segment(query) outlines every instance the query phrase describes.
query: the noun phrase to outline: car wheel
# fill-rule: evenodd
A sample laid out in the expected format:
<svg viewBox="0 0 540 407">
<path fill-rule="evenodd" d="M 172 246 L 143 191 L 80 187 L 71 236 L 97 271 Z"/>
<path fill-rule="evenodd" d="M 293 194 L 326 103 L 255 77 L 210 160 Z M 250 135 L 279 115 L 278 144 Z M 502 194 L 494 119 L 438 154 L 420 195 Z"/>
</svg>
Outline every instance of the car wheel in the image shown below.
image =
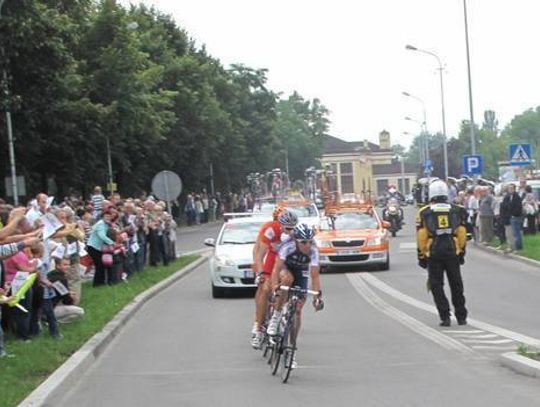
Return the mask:
<svg viewBox="0 0 540 407">
<path fill-rule="evenodd" d="M 212 284 L 212 297 L 215 298 L 223 298 L 224 296 L 224 291 L 222 288 L 218 287 L 217 287 Z"/>
<path fill-rule="evenodd" d="M 388 253 L 386 262 L 382 264 L 379 266 L 379 270 L 384 271 L 385 271 L 389 270 L 390 266 L 390 257 Z"/>
</svg>

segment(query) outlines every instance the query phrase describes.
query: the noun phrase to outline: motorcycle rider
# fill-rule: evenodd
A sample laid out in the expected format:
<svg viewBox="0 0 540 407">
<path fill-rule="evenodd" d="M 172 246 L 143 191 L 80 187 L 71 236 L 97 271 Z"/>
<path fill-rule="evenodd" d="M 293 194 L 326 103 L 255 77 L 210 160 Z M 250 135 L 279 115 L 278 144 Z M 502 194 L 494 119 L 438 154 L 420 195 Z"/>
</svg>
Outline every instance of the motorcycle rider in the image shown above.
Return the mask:
<svg viewBox="0 0 540 407">
<path fill-rule="evenodd" d="M 403 194 L 397 190 L 396 186 L 392 184 L 389 184 L 387 189 L 386 198 L 387 202 L 392 199 L 395 199 L 400 204 L 405 201 Z"/>
<path fill-rule="evenodd" d="M 417 215 L 417 238 L 418 262 L 419 266 L 428 270 L 428 286 L 431 291 L 441 320 L 440 326 L 450 326 L 450 307 L 444 292 L 444 273 L 446 272 L 451 291 L 451 295 L 457 321 L 459 325 L 466 325 L 467 311 L 465 305 L 464 288 L 459 266 L 464 264 L 465 249 L 467 240 L 465 227 L 467 214 L 464 208 L 454 204 L 448 203 L 448 186 L 443 180 L 436 180 L 429 184 L 429 193 L 430 203 L 420 209 Z"/>
<path fill-rule="evenodd" d="M 397 229 L 400 230 L 402 226 L 404 216 L 403 211 L 396 198 L 391 198 L 387 200 L 387 204 L 383 211 L 383 220 L 387 221 L 392 223 L 392 217 L 397 217 L 396 222 Z"/>
</svg>

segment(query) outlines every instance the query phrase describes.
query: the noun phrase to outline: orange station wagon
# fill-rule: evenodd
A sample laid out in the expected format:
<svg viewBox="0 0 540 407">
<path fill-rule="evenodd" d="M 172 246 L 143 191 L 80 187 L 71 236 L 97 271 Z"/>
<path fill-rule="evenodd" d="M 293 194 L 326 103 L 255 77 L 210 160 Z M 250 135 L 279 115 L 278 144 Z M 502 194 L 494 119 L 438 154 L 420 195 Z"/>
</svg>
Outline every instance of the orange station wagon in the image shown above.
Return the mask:
<svg viewBox="0 0 540 407">
<path fill-rule="evenodd" d="M 321 220 L 321 227 L 315 238 L 320 254 L 320 267 L 342 266 L 375 265 L 380 270 L 388 270 L 390 266 L 388 222 L 381 220 L 375 209 L 370 205 L 353 205 L 347 206 L 340 206 L 328 208 L 326 212 L 326 217 Z"/>
</svg>

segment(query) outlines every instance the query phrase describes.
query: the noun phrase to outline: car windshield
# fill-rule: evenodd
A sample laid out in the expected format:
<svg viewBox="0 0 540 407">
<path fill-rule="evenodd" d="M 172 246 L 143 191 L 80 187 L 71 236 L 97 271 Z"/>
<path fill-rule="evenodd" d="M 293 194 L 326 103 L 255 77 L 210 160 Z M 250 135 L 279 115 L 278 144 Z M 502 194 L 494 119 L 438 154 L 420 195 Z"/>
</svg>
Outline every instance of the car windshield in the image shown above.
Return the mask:
<svg viewBox="0 0 540 407">
<path fill-rule="evenodd" d="M 245 222 L 240 223 L 228 223 L 224 225 L 224 229 L 219 244 L 251 244 L 255 243 L 260 228 L 263 223 L 257 222 Z"/>
<path fill-rule="evenodd" d="M 285 208 L 288 210 L 294 213 L 298 217 L 316 217 L 317 213 L 313 205 L 309 204 L 308 205 L 290 206 Z"/>
<path fill-rule="evenodd" d="M 342 214 L 336 214 L 335 216 L 327 218 L 327 222 L 321 222 L 321 226 L 323 230 L 329 230 L 333 229 L 338 230 L 347 230 L 370 229 L 378 229 L 379 225 L 376 219 L 370 213 L 344 213 Z"/>
<path fill-rule="evenodd" d="M 262 214 L 266 215 L 266 214 L 270 215 L 272 214 L 275 207 L 275 205 L 274 204 L 262 203 L 260 206 L 256 204 L 253 209 L 254 214 L 255 213 Z"/>
</svg>

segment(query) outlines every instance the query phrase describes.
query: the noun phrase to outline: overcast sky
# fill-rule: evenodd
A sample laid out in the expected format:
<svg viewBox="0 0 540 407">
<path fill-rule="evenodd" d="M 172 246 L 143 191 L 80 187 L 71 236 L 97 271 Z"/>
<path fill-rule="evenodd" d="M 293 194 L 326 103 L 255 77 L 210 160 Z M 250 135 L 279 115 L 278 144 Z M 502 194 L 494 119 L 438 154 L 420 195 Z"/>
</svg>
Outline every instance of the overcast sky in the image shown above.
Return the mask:
<svg viewBox="0 0 540 407">
<path fill-rule="evenodd" d="M 447 136 L 457 136 L 461 120 L 469 118 L 469 107 L 463 8 L 463 0 L 335 0 L 331 1 L 315 0 L 144 0 L 162 11 L 173 15 L 178 24 L 187 30 L 199 46 L 205 44 L 209 52 L 224 64 L 243 63 L 254 68 L 268 68 L 269 88 L 287 95 L 295 89 L 306 98 L 319 98 L 331 111 L 331 134 L 350 141 L 367 139 L 377 143 L 379 131 L 386 129 L 391 133 L 392 143 L 410 144 L 413 136 L 404 136 L 403 132 L 418 133 L 418 124 L 404 120 L 405 115 L 422 120 L 422 104 L 402 95 L 402 90 L 424 99 L 426 106 L 428 131 L 442 131 L 440 90 L 436 59 L 428 55 L 405 50 L 406 43 L 437 53 L 445 65 L 444 80 Z M 468 9 L 474 112 L 475 122 L 481 124 L 485 109 L 495 110 L 502 129 L 515 115 L 540 104 L 540 59 L 538 54 L 540 35 L 540 0 L 467 0 Z"/>
</svg>

